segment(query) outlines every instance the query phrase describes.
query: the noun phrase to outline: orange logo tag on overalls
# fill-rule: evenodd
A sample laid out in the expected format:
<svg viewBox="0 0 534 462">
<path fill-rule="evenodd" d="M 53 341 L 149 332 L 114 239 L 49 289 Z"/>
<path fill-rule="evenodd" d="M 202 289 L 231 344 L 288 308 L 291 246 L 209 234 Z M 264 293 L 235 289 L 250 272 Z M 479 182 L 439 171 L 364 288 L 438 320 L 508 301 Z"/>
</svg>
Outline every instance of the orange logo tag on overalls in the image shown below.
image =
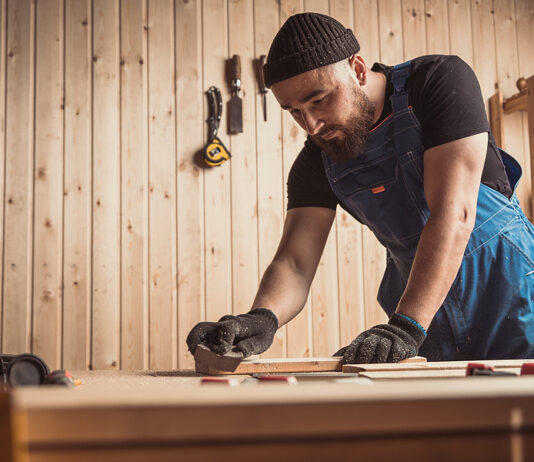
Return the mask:
<svg viewBox="0 0 534 462">
<path fill-rule="evenodd" d="M 377 187 L 371 189 L 373 190 L 371 190 L 373 194 L 377 194 L 382 192 L 385 191 L 385 187 L 384 186 L 381 186 Z"/>
</svg>

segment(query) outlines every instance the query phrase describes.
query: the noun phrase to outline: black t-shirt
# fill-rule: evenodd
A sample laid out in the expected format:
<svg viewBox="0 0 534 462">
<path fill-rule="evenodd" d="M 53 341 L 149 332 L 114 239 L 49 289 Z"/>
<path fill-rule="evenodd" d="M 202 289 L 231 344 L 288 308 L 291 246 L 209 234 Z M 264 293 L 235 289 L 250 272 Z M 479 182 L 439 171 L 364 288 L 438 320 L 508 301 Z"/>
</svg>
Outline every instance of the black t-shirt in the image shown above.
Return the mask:
<svg viewBox="0 0 534 462">
<path fill-rule="evenodd" d="M 438 145 L 483 132 L 489 132 L 488 147 L 482 177 L 482 183 L 500 192 L 507 197 L 511 197 L 512 192 L 501 157 L 490 130 L 478 81 L 472 69 L 457 56 L 430 55 L 413 59 L 411 63 L 411 73 L 407 85 L 409 101 L 421 125 L 423 142 L 425 150 Z M 320 150 L 309 137 L 295 161 L 288 176 L 288 209 L 299 207 L 315 206 L 335 209 L 339 201 L 329 185 L 322 161 Z M 393 92 L 393 86 L 390 81 L 390 73 L 393 68 L 376 62 L 371 70 L 384 73 L 387 78 L 386 96 L 382 113 L 374 127 L 391 114 L 391 103 L 389 98 Z"/>
</svg>

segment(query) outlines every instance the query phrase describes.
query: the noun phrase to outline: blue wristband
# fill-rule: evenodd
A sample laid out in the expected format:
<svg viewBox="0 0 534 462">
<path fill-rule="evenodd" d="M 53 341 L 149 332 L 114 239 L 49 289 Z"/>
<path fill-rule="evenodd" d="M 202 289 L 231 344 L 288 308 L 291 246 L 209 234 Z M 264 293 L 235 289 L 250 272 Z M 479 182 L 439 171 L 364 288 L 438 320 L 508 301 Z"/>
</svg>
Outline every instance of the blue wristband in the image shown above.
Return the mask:
<svg viewBox="0 0 534 462">
<path fill-rule="evenodd" d="M 396 313 L 396 315 L 401 317 L 408 321 L 412 324 L 419 328 L 424 334 L 425 338 L 427 337 L 427 332 L 418 322 L 407 316 L 399 313 Z"/>
</svg>

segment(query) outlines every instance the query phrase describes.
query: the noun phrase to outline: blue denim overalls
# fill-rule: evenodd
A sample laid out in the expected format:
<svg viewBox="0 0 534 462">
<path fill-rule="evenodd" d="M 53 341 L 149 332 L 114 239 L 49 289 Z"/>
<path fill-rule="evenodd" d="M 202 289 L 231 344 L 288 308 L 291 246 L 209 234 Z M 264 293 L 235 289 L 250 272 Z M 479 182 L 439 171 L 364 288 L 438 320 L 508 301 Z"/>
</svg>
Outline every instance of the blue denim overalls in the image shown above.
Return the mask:
<svg viewBox="0 0 534 462">
<path fill-rule="evenodd" d="M 481 183 L 478 198 L 476 224 L 468 243 L 459 272 L 442 306 L 435 316 L 428 331 L 428 337 L 418 353 L 432 360 L 448 360 L 534 357 L 534 228 L 522 212 L 515 194 L 510 199 Z M 379 302 L 389 317 L 393 314 L 406 285 L 421 233 L 430 213 L 425 198 L 423 184 L 423 147 L 420 124 L 408 102 L 408 93 L 405 87 L 410 71 L 410 62 L 395 66 L 391 74 L 394 91 L 391 97 L 392 114 L 370 132 L 365 152 L 355 159 L 339 163 L 334 162 L 323 152 L 322 159 L 331 187 L 345 209 L 360 222 L 368 226 L 387 250 L 387 264 L 378 295 Z M 514 191 L 521 174 L 521 167 L 511 156 L 501 151 L 507 174 Z"/>
</svg>

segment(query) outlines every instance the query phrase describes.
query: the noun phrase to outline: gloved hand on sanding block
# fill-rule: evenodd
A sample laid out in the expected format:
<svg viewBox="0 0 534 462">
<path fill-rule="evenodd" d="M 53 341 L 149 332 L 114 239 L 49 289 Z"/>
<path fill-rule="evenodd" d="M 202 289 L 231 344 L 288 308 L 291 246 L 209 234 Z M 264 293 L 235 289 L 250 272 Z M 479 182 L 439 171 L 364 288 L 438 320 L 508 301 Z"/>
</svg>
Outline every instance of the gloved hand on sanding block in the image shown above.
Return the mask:
<svg viewBox="0 0 534 462">
<path fill-rule="evenodd" d="M 262 353 L 270 347 L 278 327 L 278 320 L 273 312 L 264 308 L 256 308 L 247 313 L 236 316 L 230 315 L 223 316 L 218 322 L 201 322 L 193 327 L 186 340 L 189 351 L 193 354 L 199 344 L 203 344 L 216 353 L 223 355 L 231 350 L 242 352 L 244 357 Z"/>
<path fill-rule="evenodd" d="M 410 357 L 416 356 L 420 347 L 426 338 L 427 335 L 425 329 L 415 321 L 407 316 L 395 313 L 390 319 L 388 324 L 381 324 L 373 327 L 363 332 L 349 345 L 336 352 L 333 356 L 343 356 L 343 363 L 348 364 L 375 363 L 397 362 Z"/>
</svg>

